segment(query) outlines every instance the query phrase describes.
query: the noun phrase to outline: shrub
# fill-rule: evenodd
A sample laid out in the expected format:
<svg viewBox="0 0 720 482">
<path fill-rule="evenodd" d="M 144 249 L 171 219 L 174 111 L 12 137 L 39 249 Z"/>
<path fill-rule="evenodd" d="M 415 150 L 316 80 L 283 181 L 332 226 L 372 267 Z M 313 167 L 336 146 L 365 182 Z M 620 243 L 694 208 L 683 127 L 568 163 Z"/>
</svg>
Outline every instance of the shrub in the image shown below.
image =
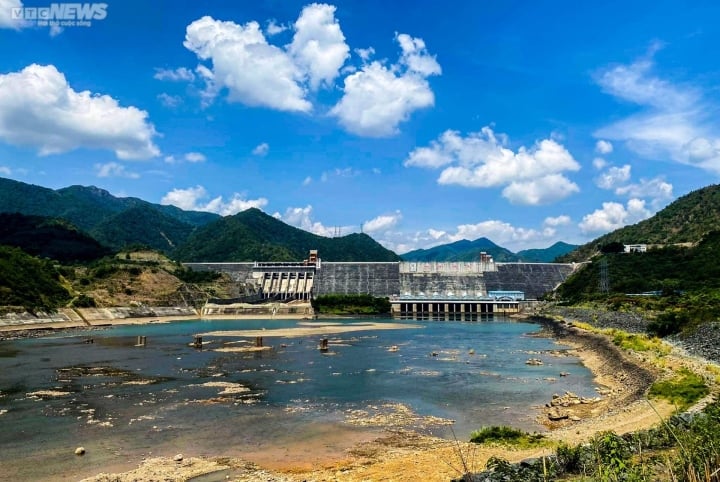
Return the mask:
<svg viewBox="0 0 720 482">
<path fill-rule="evenodd" d="M 683 368 L 676 377 L 670 380 L 656 382 L 650 388 L 649 395 L 654 397 L 666 399 L 677 406 L 679 410 L 684 410 L 702 398 L 709 394 L 709 389 L 702 377 L 684 368 Z"/>
<path fill-rule="evenodd" d="M 485 427 L 472 433 L 470 441 L 477 444 L 490 443 L 496 443 L 513 445 L 527 447 L 543 445 L 545 440 L 543 435 L 539 434 L 530 434 L 521 430 L 506 426 L 493 426 L 489 427 Z"/>
</svg>

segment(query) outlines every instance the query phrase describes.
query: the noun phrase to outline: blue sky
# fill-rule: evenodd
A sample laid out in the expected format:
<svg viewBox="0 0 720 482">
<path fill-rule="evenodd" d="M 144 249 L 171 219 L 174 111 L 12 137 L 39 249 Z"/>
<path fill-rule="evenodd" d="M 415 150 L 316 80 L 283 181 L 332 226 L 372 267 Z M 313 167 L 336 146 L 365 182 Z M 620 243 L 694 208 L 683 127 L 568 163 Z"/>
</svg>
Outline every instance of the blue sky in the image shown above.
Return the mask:
<svg viewBox="0 0 720 482">
<path fill-rule="evenodd" d="M 717 182 L 720 171 L 720 64 L 716 54 L 720 41 L 720 5 L 716 2 L 669 2 L 359 1 L 316 3 L 288 1 L 111 1 L 84 6 L 93 19 L 77 21 L 72 4 L 27 0 L 0 0 L 0 176 L 53 188 L 77 184 L 98 186 L 118 195 L 228 215 L 253 206 L 305 230 L 328 236 L 363 231 L 397 252 L 485 236 L 512 250 L 548 246 L 559 240 L 579 244 L 624 225 L 640 221 L 690 191 Z M 28 17 L 32 8 L 51 8 L 57 25 L 43 25 Z"/>
</svg>

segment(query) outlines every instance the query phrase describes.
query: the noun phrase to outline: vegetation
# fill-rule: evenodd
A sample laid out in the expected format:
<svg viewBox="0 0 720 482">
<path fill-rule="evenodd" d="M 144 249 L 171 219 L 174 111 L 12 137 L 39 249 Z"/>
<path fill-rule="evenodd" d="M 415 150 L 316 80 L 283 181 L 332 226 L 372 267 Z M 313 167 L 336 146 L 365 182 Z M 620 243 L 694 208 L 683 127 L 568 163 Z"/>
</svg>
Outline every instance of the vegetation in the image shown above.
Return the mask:
<svg viewBox="0 0 720 482">
<path fill-rule="evenodd" d="M 331 295 L 322 295 L 317 297 L 312 300 L 312 305 L 316 313 L 323 314 L 348 315 L 375 315 L 386 314 L 390 312 L 390 301 L 386 298 L 374 297 L 366 294 L 352 295 L 333 294 Z"/>
<path fill-rule="evenodd" d="M 335 238 L 328 238 L 312 234 L 288 225 L 277 219 L 264 213 L 258 209 L 252 208 L 234 215 L 226 217 L 196 230 L 172 255 L 177 259 L 183 261 L 300 261 L 306 258 L 311 249 L 319 249 L 320 257 L 325 261 L 398 261 L 399 257 L 379 244 L 367 235 L 357 233 Z"/>
<path fill-rule="evenodd" d="M 649 396 L 659 398 L 665 399 L 677 406 L 679 410 L 685 410 L 699 400 L 709 394 L 709 389 L 703 377 L 686 369 L 682 369 L 673 379 L 669 380 L 655 382 L 651 387 L 649 391 Z"/>
<path fill-rule="evenodd" d="M 486 469 L 493 471 L 464 480 L 481 480 L 489 482 L 521 481 L 578 480 L 590 482 L 671 480 L 678 482 L 720 482 L 720 402 L 713 402 L 704 411 L 694 416 L 675 416 L 655 428 L 620 436 L 612 432 L 602 432 L 593 437 L 588 443 L 575 446 L 560 444 L 553 455 L 527 461 L 520 464 L 513 464 L 499 458 L 491 458 L 487 463 Z"/>
<path fill-rule="evenodd" d="M 31 311 L 43 311 L 52 310 L 67 303 L 70 298 L 70 294 L 63 286 L 58 272 L 50 261 L 38 259 L 25 253 L 20 249 L 6 246 L 0 246 L 0 306 L 16 306 L 23 307 Z"/>
<path fill-rule="evenodd" d="M 213 271 L 197 271 L 181 266 L 173 272 L 174 275 L 183 282 L 188 283 L 206 283 L 218 280 L 221 276 L 221 273 Z"/>
<path fill-rule="evenodd" d="M 682 196 L 652 217 L 634 225 L 624 227 L 600 237 L 580 247 L 562 258 L 563 261 L 584 261 L 591 258 L 601 247 L 613 242 L 624 244 L 636 244 L 640 243 L 651 244 L 694 243 L 705 237 L 708 232 L 720 230 L 720 185 L 712 185 Z"/>
<path fill-rule="evenodd" d="M 522 261 L 529 262 L 552 262 L 557 258 L 566 255 L 578 247 L 579 246 L 561 242 L 557 242 L 550 247 L 543 249 L 531 249 L 518 251 L 516 254 Z"/>
<path fill-rule="evenodd" d="M 80 261 L 90 261 L 109 254 L 110 250 L 91 237 L 79 231 L 69 223 L 63 220 L 38 216 L 28 216 L 17 213 L 0 213 L 0 245 L 5 245 L 17 247 L 29 254 L 43 258 L 50 258 L 64 263 Z"/>
<path fill-rule="evenodd" d="M 659 339 L 655 337 L 649 337 L 643 334 L 628 333 L 620 330 L 611 329 L 603 331 L 612 337 L 613 343 L 623 349 L 639 352 L 645 352 L 652 351 L 662 356 L 670 353 L 670 348 Z"/>
<path fill-rule="evenodd" d="M 446 261 L 450 262 L 467 261 L 479 261 L 479 254 L 483 251 L 493 256 L 494 261 L 505 262 L 519 261 L 519 257 L 510 251 L 497 245 L 486 238 L 480 238 L 473 241 L 463 240 L 427 249 L 420 249 L 408 252 L 401 256 L 404 261 Z"/>
<path fill-rule="evenodd" d="M 470 442 L 481 444 L 494 444 L 511 445 L 518 448 L 526 448 L 538 446 L 547 444 L 545 438 L 542 434 L 530 434 L 521 430 L 506 426 L 491 426 L 475 431 L 471 434 Z"/>
</svg>

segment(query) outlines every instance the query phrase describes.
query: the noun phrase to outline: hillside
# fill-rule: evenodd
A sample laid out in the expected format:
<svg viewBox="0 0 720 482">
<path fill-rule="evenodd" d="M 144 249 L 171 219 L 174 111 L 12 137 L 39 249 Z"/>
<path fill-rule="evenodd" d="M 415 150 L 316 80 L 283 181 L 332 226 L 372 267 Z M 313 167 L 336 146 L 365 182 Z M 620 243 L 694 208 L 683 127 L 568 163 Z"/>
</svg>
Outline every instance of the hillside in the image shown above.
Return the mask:
<svg viewBox="0 0 720 482">
<path fill-rule="evenodd" d="M 602 236 L 580 247 L 562 258 L 565 261 L 582 261 L 588 259 L 599 251 L 600 247 L 615 242 L 626 244 L 664 244 L 698 242 L 704 236 L 711 231 L 720 230 L 720 185 L 711 185 L 682 196 L 650 218 L 633 225 L 624 227 Z"/>
<path fill-rule="evenodd" d="M 543 249 L 530 249 L 518 251 L 516 254 L 523 262 L 552 262 L 556 260 L 556 258 L 563 256 L 578 248 L 579 246 L 562 242 L 558 242 L 547 248 Z"/>
<path fill-rule="evenodd" d="M 225 217 L 198 229 L 189 237 L 186 243 L 172 253 L 175 258 L 182 261 L 254 261 L 258 260 L 279 261 L 297 261 L 307 258 L 309 250 L 316 248 L 324 261 L 395 261 L 400 259 L 395 253 L 386 249 L 367 235 L 357 233 L 337 238 L 328 238 L 309 233 L 288 225 L 257 209 L 252 208 L 232 216 Z"/>
<path fill-rule="evenodd" d="M 42 258 L 49 258 L 65 263 L 79 261 L 90 261 L 109 254 L 110 250 L 91 237 L 79 231 L 75 227 L 64 221 L 57 219 L 38 216 L 27 216 L 17 213 L 0 213 L 0 244 L 19 248 L 29 254 Z"/>
<path fill-rule="evenodd" d="M 454 262 L 461 261 L 478 261 L 480 252 L 485 252 L 493 256 L 493 259 L 498 262 L 507 262 L 520 261 L 519 257 L 510 251 L 497 245 L 486 238 L 480 238 L 473 241 L 463 240 L 426 249 L 420 249 L 408 252 L 401 256 L 404 261 L 450 261 Z"/>
<path fill-rule="evenodd" d="M 0 212 L 15 213 L 64 219 L 83 231 L 93 234 L 100 240 L 111 246 L 118 248 L 128 244 L 145 244 L 151 247 L 169 252 L 174 246 L 182 242 L 194 228 L 220 218 L 220 216 L 214 213 L 185 211 L 173 206 L 166 206 L 150 203 L 137 198 L 118 198 L 104 190 L 94 187 L 72 186 L 56 190 L 28 184 L 8 179 L 0 178 Z M 119 221 L 125 223 L 132 220 L 132 230 L 112 225 Z M 166 236 L 160 235 L 161 230 Z"/>
<path fill-rule="evenodd" d="M 59 274 L 50 262 L 38 259 L 25 253 L 20 249 L 7 246 L 0 246 L 0 306 L 20 306 L 32 311 L 39 310 L 49 310 L 65 304 L 70 300 L 70 295 L 63 285 Z"/>
</svg>

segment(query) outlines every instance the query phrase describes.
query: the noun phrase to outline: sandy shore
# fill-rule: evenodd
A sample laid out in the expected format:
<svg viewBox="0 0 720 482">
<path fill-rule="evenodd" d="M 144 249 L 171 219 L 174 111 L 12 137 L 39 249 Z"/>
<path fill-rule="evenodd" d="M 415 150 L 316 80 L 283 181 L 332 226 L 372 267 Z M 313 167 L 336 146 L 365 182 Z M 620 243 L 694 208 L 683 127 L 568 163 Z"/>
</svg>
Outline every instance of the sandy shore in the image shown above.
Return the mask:
<svg viewBox="0 0 720 482">
<path fill-rule="evenodd" d="M 500 447 L 488 447 L 430 437 L 399 428 L 388 430 L 371 440 L 356 441 L 350 449 L 334 445 L 331 439 L 309 443 L 305 449 L 310 453 L 324 453 L 324 458 L 315 460 L 313 466 L 294 460 L 283 461 L 282 449 L 268 451 L 253 463 L 239 458 L 203 456 L 174 461 L 171 456 L 145 460 L 136 470 L 117 474 L 103 474 L 84 480 L 91 481 L 171 480 L 189 480 L 199 475 L 215 473 L 210 480 L 260 481 L 400 481 L 447 481 L 460 476 L 465 470 L 480 471 L 491 456 L 499 456 L 511 461 L 551 454 L 553 449 L 512 450 Z M 647 389 L 653 381 L 667 376 L 684 365 L 700 373 L 707 373 L 706 360 L 692 359 L 676 351 L 662 358 L 662 369 L 652 355 L 626 352 L 616 347 L 606 336 L 588 332 L 559 323 L 551 323 L 552 335 L 562 344 L 572 346 L 568 354 L 577 356 L 593 374 L 602 394 L 602 401 L 572 408 L 580 420 L 548 421 L 544 409 L 538 408 L 538 416 L 548 428 L 547 438 L 572 444 L 588 440 L 598 432 L 610 430 L 623 433 L 645 429 L 660 423 L 660 419 L 670 416 L 674 409 L 668 403 L 648 401 L 645 396 Z M 308 322 L 288 333 L 282 329 L 282 336 L 328 333 L 343 329 L 378 329 L 372 322 L 338 326 L 332 323 Z M 206 333 L 227 336 L 270 336 L 274 330 Z M 153 317 L 152 321 L 171 321 L 179 318 L 164 320 Z M 116 324 L 128 323 L 130 319 L 123 319 Z M 136 318 L 133 323 L 148 322 Z"/>
</svg>

